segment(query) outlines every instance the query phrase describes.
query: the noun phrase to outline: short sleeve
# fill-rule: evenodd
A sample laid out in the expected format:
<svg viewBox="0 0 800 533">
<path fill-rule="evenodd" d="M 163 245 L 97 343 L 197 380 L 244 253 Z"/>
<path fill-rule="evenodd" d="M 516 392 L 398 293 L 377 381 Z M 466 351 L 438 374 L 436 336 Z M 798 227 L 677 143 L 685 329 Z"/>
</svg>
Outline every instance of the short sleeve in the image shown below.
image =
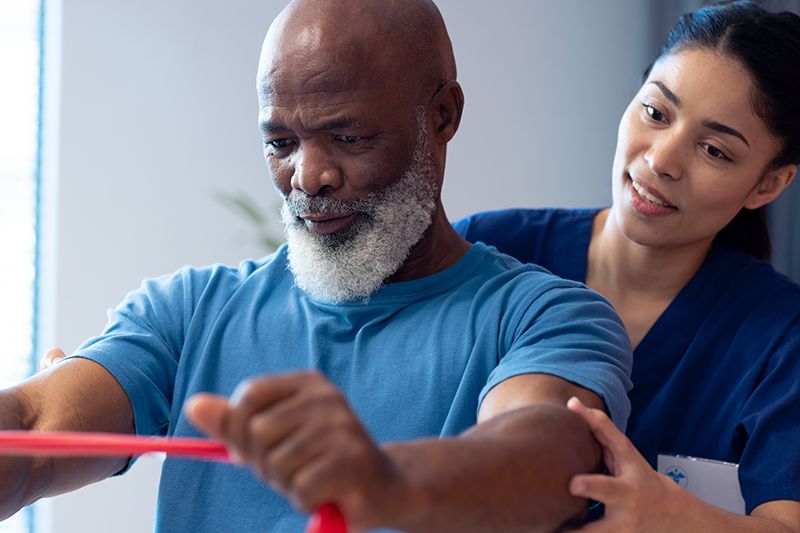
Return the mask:
<svg viewBox="0 0 800 533">
<path fill-rule="evenodd" d="M 115 377 L 127 394 L 133 406 L 137 435 L 165 435 L 169 423 L 170 405 L 178 363 L 183 344 L 186 318 L 190 311 L 185 308 L 186 298 L 186 268 L 172 275 L 145 280 L 139 289 L 128 294 L 122 303 L 108 313 L 109 321 L 104 331 L 100 336 L 87 340 L 73 355 L 92 360 L 102 365 Z"/>
<path fill-rule="evenodd" d="M 518 302 L 508 302 L 507 309 L 524 309 L 507 317 L 501 342 L 507 344 L 503 355 L 480 395 L 480 402 L 492 387 L 513 376 L 529 373 L 543 373 L 557 376 L 594 392 L 602 398 L 614 423 L 624 432 L 630 411 L 630 405 L 627 394 L 632 386 L 629 378 L 632 366 L 632 353 L 629 340 L 623 324 L 611 305 L 601 296 L 581 284 L 556 278 L 548 273 L 539 275 L 547 275 L 548 281 L 536 285 L 536 289 L 512 286 L 505 297 L 510 300 L 519 299 L 531 299 L 521 307 Z M 525 279 L 522 275 L 515 285 Z"/>
<path fill-rule="evenodd" d="M 741 441 L 746 443 L 740 460 L 739 473 L 740 483 L 748 514 L 758 506 L 769 501 L 782 500 L 800 501 L 800 457 L 794 445 L 800 441 L 800 319 L 796 319 L 781 340 L 773 353 L 761 379 L 743 409 L 744 415 L 736 429 Z"/>
</svg>

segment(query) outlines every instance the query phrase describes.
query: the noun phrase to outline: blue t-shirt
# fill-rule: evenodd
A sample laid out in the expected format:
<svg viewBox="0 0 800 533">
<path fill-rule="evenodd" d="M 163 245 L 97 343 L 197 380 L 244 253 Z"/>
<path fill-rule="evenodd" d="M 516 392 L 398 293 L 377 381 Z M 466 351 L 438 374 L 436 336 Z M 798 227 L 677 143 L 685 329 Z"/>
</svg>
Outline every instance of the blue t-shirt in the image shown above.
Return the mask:
<svg viewBox="0 0 800 533">
<path fill-rule="evenodd" d="M 230 395 L 241 381 L 251 376 L 303 369 L 318 369 L 343 390 L 355 412 L 378 443 L 457 434 L 475 424 L 481 400 L 492 387 L 510 377 L 526 373 L 551 373 L 590 389 L 603 398 L 615 422 L 623 427 L 629 411 L 630 346 L 622 323 L 607 302 L 581 284 L 566 281 L 481 245 L 474 245 L 456 265 L 431 277 L 383 286 L 368 300 L 333 304 L 315 301 L 294 285 L 284 247 L 262 261 L 246 261 L 238 267 L 185 268 L 173 275 L 147 281 L 112 312 L 104 335 L 86 342 L 77 353 L 100 363 L 118 379 L 133 404 L 137 434 L 199 435 L 181 413 L 186 398 L 201 390 Z M 306 520 L 249 470 L 227 465 L 168 458 L 163 467 L 156 528 L 163 531 L 263 531 L 298 532 Z"/>
<path fill-rule="evenodd" d="M 748 513 L 763 502 L 800 499 L 800 287 L 777 272 L 768 264 L 720 242 L 715 242 L 700 269 L 673 301 L 634 350 L 633 388 L 629 395 L 633 407 L 626 434 L 654 467 L 658 453 L 671 453 L 739 463 L 739 478 Z M 584 282 L 593 220 L 598 209 L 516 209 L 475 215 L 454 224 L 459 233 L 472 242 L 482 241 L 525 262 L 536 263 L 565 278 Z"/>
</svg>

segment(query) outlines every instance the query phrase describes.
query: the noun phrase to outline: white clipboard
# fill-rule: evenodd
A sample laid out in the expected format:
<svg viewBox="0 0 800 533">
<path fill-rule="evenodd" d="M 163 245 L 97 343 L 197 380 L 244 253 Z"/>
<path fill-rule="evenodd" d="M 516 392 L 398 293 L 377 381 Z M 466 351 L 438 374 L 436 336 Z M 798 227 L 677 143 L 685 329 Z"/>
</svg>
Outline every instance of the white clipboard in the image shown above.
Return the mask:
<svg viewBox="0 0 800 533">
<path fill-rule="evenodd" d="M 738 464 L 729 463 L 720 461 L 672 454 L 659 454 L 657 458 L 657 471 L 661 474 L 667 476 L 700 499 L 715 506 L 730 512 L 745 515 L 745 503 L 741 493 L 738 477 Z"/>
</svg>

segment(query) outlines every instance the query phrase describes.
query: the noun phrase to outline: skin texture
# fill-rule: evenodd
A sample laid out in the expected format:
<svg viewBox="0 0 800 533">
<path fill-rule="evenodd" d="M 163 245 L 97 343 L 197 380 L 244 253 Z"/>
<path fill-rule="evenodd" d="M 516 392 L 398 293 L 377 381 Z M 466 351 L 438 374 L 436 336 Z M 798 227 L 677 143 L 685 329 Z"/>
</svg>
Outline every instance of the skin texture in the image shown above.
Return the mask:
<svg viewBox="0 0 800 533">
<path fill-rule="evenodd" d="M 794 178 L 797 166 L 767 167 L 780 146 L 750 107 L 751 79 L 737 62 L 708 49 L 688 49 L 660 59 L 621 119 L 612 177 L 613 206 L 596 217 L 589 249 L 586 284 L 608 298 L 624 321 L 634 348 L 700 267 L 717 233 L 744 207 L 754 209 L 774 200 Z M 601 444 L 611 476 L 578 476 L 571 481 L 570 492 L 606 503 L 606 517 L 579 530 L 586 533 L 682 531 L 727 532 L 800 532 L 800 502 L 776 501 L 758 506 L 749 517 L 734 515 L 702 502 L 670 480 L 656 473 L 622 434 L 615 430 L 603 414 L 573 403 L 569 406 L 589 423 Z M 631 186 L 634 179 L 651 196 L 670 207 L 648 206 Z M 711 127 L 712 122 L 729 128 Z M 729 131 L 736 130 L 745 140 Z"/>
<path fill-rule="evenodd" d="M 286 375 L 258 377 L 241 384 L 231 399 L 205 393 L 188 399 L 185 415 L 204 433 L 224 440 L 234 453 L 268 483 L 284 493 L 298 509 L 309 511 L 330 500 L 340 507 L 352 532 L 384 527 L 416 532 L 553 531 L 585 514 L 588 502 L 567 492 L 570 477 L 599 470 L 600 449 L 584 419 L 565 408 L 568 398 L 578 396 L 588 405 L 602 410 L 604 402 L 595 394 L 554 376 L 535 374 L 517 376 L 498 385 L 484 397 L 478 424 L 458 437 L 376 445 L 352 411 L 341 391 L 316 372 L 300 372 Z M 396 182 L 409 167 L 420 131 L 419 117 L 435 164 L 434 185 L 439 192 L 443 179 L 447 144 L 458 129 L 464 102 L 446 29 L 434 5 L 426 0 L 347 1 L 300 0 L 292 3 L 273 24 L 265 40 L 258 76 L 259 116 L 269 174 L 281 195 L 327 196 L 350 203 Z M 0 393 L 3 411 L 0 427 L 11 429 L 60 429 L 133 432 L 133 413 L 125 393 L 111 375 L 93 362 L 75 358 L 55 364 L 64 354 L 52 349 L 42 361 L 49 368 L 17 388 Z M 95 461 L 1 459 L 0 492 L 4 516 L 39 497 L 69 490 L 112 474 L 125 466 L 125 460 Z M 439 197 L 430 228 L 389 282 L 411 280 L 437 273 L 456 263 L 470 247 L 449 225 Z M 340 230 L 353 222 L 346 217 L 305 213 L 301 216 L 310 230 L 322 233 Z"/>
</svg>

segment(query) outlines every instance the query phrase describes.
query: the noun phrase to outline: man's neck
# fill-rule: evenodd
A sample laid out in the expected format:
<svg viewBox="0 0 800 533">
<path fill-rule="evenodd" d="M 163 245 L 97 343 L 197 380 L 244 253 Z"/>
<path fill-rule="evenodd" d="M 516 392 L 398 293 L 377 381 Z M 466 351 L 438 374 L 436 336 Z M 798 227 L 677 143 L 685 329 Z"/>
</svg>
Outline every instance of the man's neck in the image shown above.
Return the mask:
<svg viewBox="0 0 800 533">
<path fill-rule="evenodd" d="M 392 283 L 410 281 L 430 276 L 446 270 L 457 263 L 472 246 L 458 234 L 449 222 L 443 208 L 440 203 L 433 217 L 433 221 L 420 242 L 413 247 L 409 256 L 397 272 L 387 279 L 385 283 Z"/>
</svg>

